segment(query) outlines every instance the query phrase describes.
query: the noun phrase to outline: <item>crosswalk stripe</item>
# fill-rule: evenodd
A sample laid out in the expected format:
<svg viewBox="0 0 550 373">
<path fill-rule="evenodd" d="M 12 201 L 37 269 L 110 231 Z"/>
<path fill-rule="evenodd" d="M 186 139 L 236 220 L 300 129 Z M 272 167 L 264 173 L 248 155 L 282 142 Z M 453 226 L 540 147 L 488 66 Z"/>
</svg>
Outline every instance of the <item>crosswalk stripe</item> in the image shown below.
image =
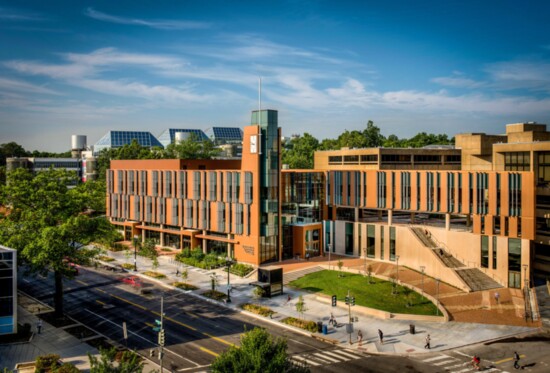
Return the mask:
<svg viewBox="0 0 550 373">
<path fill-rule="evenodd" d="M 447 369 L 453 369 L 463 367 L 468 363 L 462 363 L 460 364 L 455 365 L 447 367 L 445 368 Z"/>
<path fill-rule="evenodd" d="M 316 353 L 312 355 L 322 360 L 324 359 L 333 362 L 341 362 L 341 361 L 332 357 L 327 356 L 322 353 Z"/>
<path fill-rule="evenodd" d="M 444 355 L 437 356 L 427 359 L 421 360 L 424 362 L 430 362 L 443 359 L 452 358 L 448 355 L 446 355 L 442 354 Z"/>
<path fill-rule="evenodd" d="M 452 372 L 454 373 L 460 373 L 465 372 L 469 372 L 472 370 L 469 368 L 467 368 L 462 370 L 456 371 Z"/>
<path fill-rule="evenodd" d="M 453 358 L 449 358 L 451 359 L 443 361 L 432 363 L 432 365 L 439 366 L 447 365 L 448 364 L 452 364 L 459 360 L 454 358 Z"/>
<path fill-rule="evenodd" d="M 355 359 L 359 359 L 362 357 L 355 354 L 347 352 L 343 350 L 337 350 L 339 354 L 350 357 L 351 358 Z"/>
<path fill-rule="evenodd" d="M 323 354 L 329 355 L 337 358 L 346 361 L 350 358 L 349 357 L 345 355 L 341 355 L 336 353 L 333 351 L 323 351 Z"/>
<path fill-rule="evenodd" d="M 499 371 L 500 373 L 500 370 L 496 368 L 492 368 L 488 369 L 485 369 L 484 372 L 492 372 Z"/>
<path fill-rule="evenodd" d="M 303 362 L 309 365 L 316 366 L 322 365 L 320 364 L 322 363 L 318 363 L 314 361 L 310 361 L 307 359 L 303 357 L 296 355 L 291 358 L 294 360 L 299 360 L 299 362 Z"/>
</svg>

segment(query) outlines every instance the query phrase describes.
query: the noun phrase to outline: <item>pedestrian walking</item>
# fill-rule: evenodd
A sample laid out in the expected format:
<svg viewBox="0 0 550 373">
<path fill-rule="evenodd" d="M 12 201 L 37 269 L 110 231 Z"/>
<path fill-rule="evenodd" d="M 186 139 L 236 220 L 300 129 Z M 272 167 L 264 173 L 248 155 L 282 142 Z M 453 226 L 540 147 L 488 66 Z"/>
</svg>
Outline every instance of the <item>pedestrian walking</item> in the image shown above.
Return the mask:
<svg viewBox="0 0 550 373">
<path fill-rule="evenodd" d="M 331 325 L 335 327 L 336 325 L 337 324 L 335 319 L 333 313 L 331 313 L 329 321 L 329 325 Z"/>
<path fill-rule="evenodd" d="M 379 340 L 382 345 L 383 343 L 383 339 L 384 335 L 382 331 L 379 328 L 378 330 Z"/>
<path fill-rule="evenodd" d="M 179 269 L 177 269 L 176 272 L 176 276 L 179 276 Z"/>
<path fill-rule="evenodd" d="M 291 300 L 291 296 L 292 295 L 288 294 L 287 299 L 285 303 L 286 306 Z"/>
<path fill-rule="evenodd" d="M 519 363 L 520 357 L 518 353 L 516 352 L 514 352 L 514 368 L 516 369 L 520 369 L 520 367 Z"/>
<path fill-rule="evenodd" d="M 306 254 L 306 260 L 309 261 L 310 255 L 308 251 Z"/>
<path fill-rule="evenodd" d="M 361 346 L 362 344 L 363 335 L 361 331 L 362 330 L 358 330 L 357 335 L 358 345 Z"/>
<path fill-rule="evenodd" d="M 499 302 L 500 295 L 498 291 L 494 293 L 494 297 L 497 304 L 498 306 Z"/>
<path fill-rule="evenodd" d="M 425 343 L 426 342 L 424 347 L 425 349 L 429 349 L 431 348 L 430 343 L 431 343 L 431 339 L 430 334 L 428 334 L 425 339 Z"/>
<path fill-rule="evenodd" d="M 37 323 L 37 333 L 40 334 L 41 334 L 42 325 L 42 321 L 40 318 Z"/>
</svg>

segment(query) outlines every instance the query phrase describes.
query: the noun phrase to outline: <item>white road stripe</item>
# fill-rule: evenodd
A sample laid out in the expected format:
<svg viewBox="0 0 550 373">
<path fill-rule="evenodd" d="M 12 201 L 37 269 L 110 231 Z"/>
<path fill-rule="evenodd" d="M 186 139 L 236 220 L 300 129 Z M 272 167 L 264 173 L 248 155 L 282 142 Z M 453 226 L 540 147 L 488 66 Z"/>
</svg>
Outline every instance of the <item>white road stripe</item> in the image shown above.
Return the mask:
<svg viewBox="0 0 550 373">
<path fill-rule="evenodd" d="M 466 357 L 471 357 L 471 355 L 469 355 L 460 351 L 453 351 L 453 352 Z"/>
<path fill-rule="evenodd" d="M 472 369 L 469 368 L 465 369 L 457 371 L 453 371 L 453 373 L 459 373 L 466 372 L 470 372 L 471 370 Z"/>
<path fill-rule="evenodd" d="M 362 357 L 355 354 L 350 353 L 343 350 L 336 350 L 334 351 L 338 351 L 338 353 L 342 355 L 347 356 L 354 359 L 359 359 Z"/>
<path fill-rule="evenodd" d="M 424 362 L 429 362 L 443 359 L 452 358 L 448 355 L 444 355 L 444 354 L 442 355 L 433 357 L 428 359 L 422 360 Z"/>
<path fill-rule="evenodd" d="M 314 361 L 310 361 L 307 359 L 298 355 L 296 355 L 292 357 L 292 360 L 299 360 L 299 362 L 303 362 L 309 365 L 316 366 L 322 365 L 321 364 Z"/>
<path fill-rule="evenodd" d="M 345 361 L 349 360 L 349 357 L 344 355 L 337 354 L 336 352 L 332 351 L 324 351 L 321 353 L 325 354 L 336 357 L 336 358 L 341 359 Z"/>
<path fill-rule="evenodd" d="M 317 353 L 312 355 L 314 356 L 321 359 L 322 360 L 327 360 L 333 362 L 341 362 L 341 361 L 332 357 L 322 355 L 324 354 L 322 353 Z"/>
<path fill-rule="evenodd" d="M 444 362 L 438 362 L 432 363 L 432 365 L 439 366 L 448 365 L 446 364 L 451 364 L 455 363 L 458 359 L 451 358 L 453 359 L 442 361 Z"/>
</svg>

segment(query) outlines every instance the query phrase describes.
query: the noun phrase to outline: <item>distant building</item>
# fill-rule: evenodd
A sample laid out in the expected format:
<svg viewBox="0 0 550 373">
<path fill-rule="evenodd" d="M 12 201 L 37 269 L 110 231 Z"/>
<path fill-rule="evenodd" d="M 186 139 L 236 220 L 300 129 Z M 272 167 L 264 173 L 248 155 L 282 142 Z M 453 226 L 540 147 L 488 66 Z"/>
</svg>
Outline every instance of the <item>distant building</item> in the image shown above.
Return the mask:
<svg viewBox="0 0 550 373">
<path fill-rule="evenodd" d="M 129 145 L 135 139 L 143 147 L 164 147 L 157 138 L 147 131 L 110 131 L 102 137 L 93 147 L 95 155 L 99 154 L 103 149 L 119 148 L 125 145 Z"/>
<path fill-rule="evenodd" d="M 0 245 L 0 335 L 17 333 L 17 251 Z"/>
<path fill-rule="evenodd" d="M 165 147 L 173 143 L 177 140 L 183 140 L 189 138 L 193 133 L 199 141 L 204 141 L 209 140 L 208 136 L 200 129 L 178 129 L 170 128 L 172 129 L 167 129 L 161 133 L 158 137 L 158 141 Z"/>
<path fill-rule="evenodd" d="M 234 127 L 211 127 L 205 131 L 206 136 L 216 145 L 231 144 L 242 144 L 243 138 L 243 132 L 240 128 Z"/>
<path fill-rule="evenodd" d="M 83 159 L 75 158 L 48 158 L 26 157 L 19 158 L 6 158 L 6 170 L 9 172 L 18 168 L 26 168 L 35 173 L 38 172 L 45 171 L 51 168 L 58 169 L 66 169 L 64 170 L 75 172 L 78 178 L 82 180 L 84 175 L 83 164 Z"/>
</svg>

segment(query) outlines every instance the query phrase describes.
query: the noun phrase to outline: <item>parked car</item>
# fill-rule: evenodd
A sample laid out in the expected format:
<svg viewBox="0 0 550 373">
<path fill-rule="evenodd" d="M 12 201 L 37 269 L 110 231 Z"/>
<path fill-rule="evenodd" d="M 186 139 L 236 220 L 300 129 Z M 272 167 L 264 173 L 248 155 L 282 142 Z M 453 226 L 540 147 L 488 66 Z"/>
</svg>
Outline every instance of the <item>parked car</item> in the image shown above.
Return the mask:
<svg viewBox="0 0 550 373">
<path fill-rule="evenodd" d="M 141 287 L 142 285 L 142 283 L 141 278 L 140 278 L 136 276 L 128 276 L 121 279 L 121 280 L 123 283 L 131 285 L 137 287 Z"/>
</svg>

